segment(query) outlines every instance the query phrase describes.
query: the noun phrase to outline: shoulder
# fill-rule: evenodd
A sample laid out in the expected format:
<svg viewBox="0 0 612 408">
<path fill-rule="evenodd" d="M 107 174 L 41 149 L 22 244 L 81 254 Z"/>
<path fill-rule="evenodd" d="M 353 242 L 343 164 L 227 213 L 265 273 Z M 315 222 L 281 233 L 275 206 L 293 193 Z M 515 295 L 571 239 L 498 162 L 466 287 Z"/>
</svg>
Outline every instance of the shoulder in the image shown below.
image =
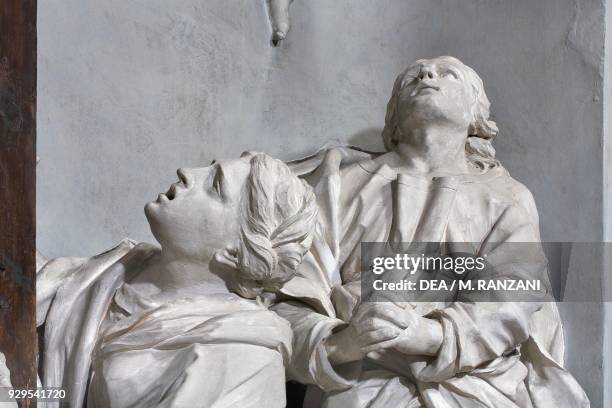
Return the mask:
<svg viewBox="0 0 612 408">
<path fill-rule="evenodd" d="M 117 262 L 122 261 L 128 267 L 135 261 L 141 261 L 158 252 L 158 248 L 149 244 L 138 244 L 130 239 L 124 239 L 111 248 L 101 253 L 91 257 L 62 257 L 51 259 L 37 272 L 36 286 L 37 300 L 37 319 L 39 326 L 43 322 L 51 303 L 58 293 L 62 291 L 81 289 L 87 286 L 101 276 L 106 270 Z"/>
<path fill-rule="evenodd" d="M 91 257 L 62 257 L 54 258 L 46 262 L 37 272 L 37 293 L 47 285 L 52 284 L 56 284 L 68 278 L 80 270 L 85 266 L 93 263 L 103 265 L 112 260 L 116 260 L 131 251 L 137 246 L 135 242 L 129 239 L 124 239 L 112 247 L 106 250 L 101 253 Z"/>
<path fill-rule="evenodd" d="M 378 156 L 383 153 L 372 152 L 351 146 L 332 143 L 324 146 L 313 154 L 294 160 L 288 161 L 287 165 L 299 176 L 306 178 L 317 173 L 326 173 L 328 169 L 336 170 L 342 167 L 366 160 L 370 160 Z"/>
<path fill-rule="evenodd" d="M 535 200 L 531 192 L 525 185 L 520 182 L 509 176 L 508 177 L 512 195 L 514 203 L 522 207 L 529 212 L 534 212 L 537 217 L 537 212 Z"/>
<path fill-rule="evenodd" d="M 475 175 L 471 176 L 466 180 L 468 185 L 472 185 L 477 188 L 486 190 L 492 199 L 496 199 L 511 205 L 518 205 L 529 211 L 535 210 L 535 201 L 531 192 L 525 185 L 511 176 L 505 168 L 501 167 L 497 167 L 485 173 Z"/>
<path fill-rule="evenodd" d="M 504 192 L 507 196 L 507 199 L 515 206 L 525 211 L 532 220 L 537 224 L 538 220 L 538 215 L 535 200 L 530 190 L 522 183 L 518 181 L 506 173 L 502 183 L 500 183 L 504 188 Z"/>
<path fill-rule="evenodd" d="M 484 186 L 488 192 L 489 198 L 502 204 L 505 209 L 526 222 L 532 225 L 539 231 L 539 217 L 534 197 L 530 190 L 522 183 L 512 177 L 505 169 L 501 169 L 502 171 L 495 177 L 489 177 L 484 182 Z"/>
</svg>

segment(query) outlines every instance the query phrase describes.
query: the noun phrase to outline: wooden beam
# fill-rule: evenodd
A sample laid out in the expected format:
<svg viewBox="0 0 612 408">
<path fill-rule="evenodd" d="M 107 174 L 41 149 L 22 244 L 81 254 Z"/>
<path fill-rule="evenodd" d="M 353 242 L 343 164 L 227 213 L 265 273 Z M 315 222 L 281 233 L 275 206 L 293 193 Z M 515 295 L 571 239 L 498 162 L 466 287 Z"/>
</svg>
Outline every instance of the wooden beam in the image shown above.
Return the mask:
<svg viewBox="0 0 612 408">
<path fill-rule="evenodd" d="M 1 0 L 0 5 L 0 349 L 6 356 L 14 388 L 36 389 L 37 343 L 35 316 L 35 231 L 36 98 L 36 0 Z M 23 401 L 21 407 L 35 407 L 35 401 Z"/>
</svg>

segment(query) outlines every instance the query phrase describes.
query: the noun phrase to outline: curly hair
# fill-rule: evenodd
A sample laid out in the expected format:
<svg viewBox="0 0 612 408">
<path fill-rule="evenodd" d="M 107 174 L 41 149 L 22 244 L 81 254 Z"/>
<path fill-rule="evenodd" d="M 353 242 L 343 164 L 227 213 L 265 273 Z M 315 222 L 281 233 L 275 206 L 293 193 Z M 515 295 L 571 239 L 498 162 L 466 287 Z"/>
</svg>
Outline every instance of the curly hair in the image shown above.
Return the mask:
<svg viewBox="0 0 612 408">
<path fill-rule="evenodd" d="M 296 274 L 296 270 L 311 245 L 317 219 L 318 209 L 312 187 L 292 173 L 285 163 L 260 153 L 252 156 L 250 160 L 251 169 L 247 180 L 244 198 L 245 211 L 241 224 L 240 244 L 238 254 L 238 269 L 242 272 L 234 284 L 234 289 L 243 296 L 253 298 L 265 291 L 275 292 Z"/>
<path fill-rule="evenodd" d="M 482 80 L 475 71 L 454 57 L 444 56 L 435 59 L 452 63 L 462 70 L 472 92 L 473 102 L 471 108 L 473 120 L 468 129 L 468 137 L 466 145 L 466 154 L 470 162 L 482 169 L 500 165 L 495 158 L 495 150 L 492 145 L 492 141 L 499 132 L 496 123 L 489 119 L 490 102 L 485 92 Z M 390 151 L 395 148 L 401 139 L 401 132 L 398 124 L 397 109 L 399 94 L 404 84 L 412 80 L 418 75 L 421 64 L 426 60 L 418 60 L 399 75 L 395 81 L 391 97 L 387 105 L 387 110 L 385 118 L 385 125 L 382 136 L 385 148 Z"/>
</svg>

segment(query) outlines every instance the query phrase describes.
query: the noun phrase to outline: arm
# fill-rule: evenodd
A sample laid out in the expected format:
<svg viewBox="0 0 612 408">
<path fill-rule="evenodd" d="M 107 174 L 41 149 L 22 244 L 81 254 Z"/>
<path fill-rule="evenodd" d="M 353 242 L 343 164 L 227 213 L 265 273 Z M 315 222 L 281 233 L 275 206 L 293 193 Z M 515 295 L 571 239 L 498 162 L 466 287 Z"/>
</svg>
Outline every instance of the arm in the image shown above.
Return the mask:
<svg viewBox="0 0 612 408">
<path fill-rule="evenodd" d="M 290 322 L 293 333 L 293 352 L 291 361 L 287 363 L 288 378 L 306 384 L 315 384 L 326 391 L 339 390 L 349 388 L 352 384 L 352 377 L 349 373 L 337 371 L 332 365 L 325 345 L 326 339 L 330 337 L 334 331 L 346 325 L 342 320 L 327 316 L 316 312 L 305 304 L 294 301 L 278 303 L 272 307 L 275 312 Z"/>
<path fill-rule="evenodd" d="M 325 340 L 325 347 L 330 361 L 334 366 L 363 359 L 367 353 L 391 347 L 405 354 L 435 356 L 442 343 L 443 339 L 443 332 L 441 324 L 436 320 L 420 316 L 411 309 L 404 309 L 392 303 L 364 303 L 359 308 L 350 324 L 334 333 Z"/>
<path fill-rule="evenodd" d="M 501 297 L 491 299 L 489 292 L 465 291 L 457 295 L 456 301 L 447 307 L 433 312 L 426 317 L 435 319 L 441 324 L 443 331 L 443 340 L 436 359 L 415 370 L 415 375 L 419 380 L 438 382 L 456 375 L 461 372 L 468 372 L 479 366 L 506 354 L 528 339 L 531 315 L 541 308 L 545 291 L 533 293 L 532 298 L 527 301 L 517 301 L 514 293 L 500 293 Z M 486 255 L 493 268 L 483 270 L 479 275 L 475 275 L 472 279 L 546 279 L 546 260 L 539 246 L 537 227 L 533 225 L 531 216 L 521 206 L 515 205 L 509 207 L 503 212 L 486 238 L 480 250 L 480 255 Z"/>
<path fill-rule="evenodd" d="M 416 367 L 415 375 L 424 381 L 437 382 L 451 377 L 460 372 L 468 372 L 513 350 L 529 337 L 529 325 L 532 314 L 541 308 L 542 293 L 536 292 L 529 301 L 518 302 L 516 298 L 506 297 L 489 299 L 490 293 L 471 292 L 459 293 L 455 302 L 445 308 L 437 310 L 423 317 L 418 315 L 411 309 L 405 310 L 389 302 L 379 303 L 377 308 L 370 306 L 370 313 L 354 319 L 348 327 L 333 334 L 327 341 L 327 352 L 333 365 L 364 358 L 365 353 L 354 352 L 351 346 L 357 343 L 363 326 L 374 325 L 377 330 L 371 329 L 366 334 L 374 345 L 376 339 L 380 348 L 392 348 L 406 355 L 437 356 Z M 525 210 L 519 206 L 511 206 L 500 216 L 481 249 L 482 253 L 487 255 L 494 267 L 471 278 L 493 280 L 499 278 L 521 279 L 546 278 L 546 261 L 537 241 L 537 231 Z M 402 331 L 391 340 L 391 328 Z"/>
</svg>

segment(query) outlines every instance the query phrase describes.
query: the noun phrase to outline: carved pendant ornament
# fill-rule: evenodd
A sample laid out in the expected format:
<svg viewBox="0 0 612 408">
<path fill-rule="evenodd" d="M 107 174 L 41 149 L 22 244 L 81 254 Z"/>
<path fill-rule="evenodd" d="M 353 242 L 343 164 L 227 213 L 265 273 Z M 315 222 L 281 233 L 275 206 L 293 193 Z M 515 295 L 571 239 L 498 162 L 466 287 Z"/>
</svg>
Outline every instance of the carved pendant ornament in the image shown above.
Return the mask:
<svg viewBox="0 0 612 408">
<path fill-rule="evenodd" d="M 272 45 L 277 46 L 280 42 L 285 39 L 290 29 L 290 22 L 289 7 L 293 0 L 267 0 L 269 17 L 272 31 Z"/>
</svg>

